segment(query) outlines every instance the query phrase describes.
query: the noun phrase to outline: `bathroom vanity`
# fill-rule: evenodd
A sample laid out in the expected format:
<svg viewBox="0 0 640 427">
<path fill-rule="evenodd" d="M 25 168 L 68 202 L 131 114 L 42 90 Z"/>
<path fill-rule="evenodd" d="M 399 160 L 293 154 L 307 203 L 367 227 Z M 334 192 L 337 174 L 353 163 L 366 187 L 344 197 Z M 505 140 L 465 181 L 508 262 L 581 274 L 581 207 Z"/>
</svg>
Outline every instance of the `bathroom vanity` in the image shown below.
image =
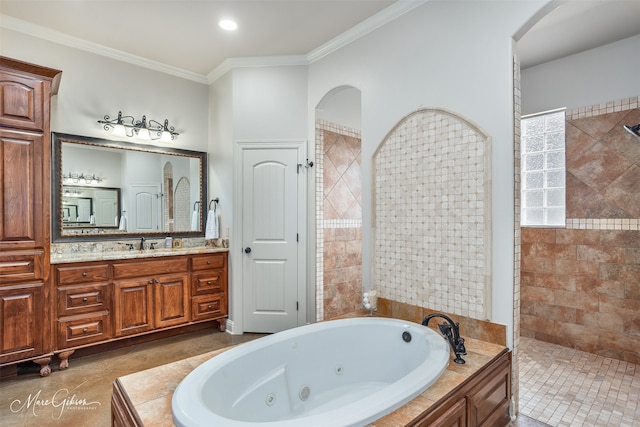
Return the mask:
<svg viewBox="0 0 640 427">
<path fill-rule="evenodd" d="M 93 257 L 91 261 L 71 261 L 73 257 L 55 257 L 52 261 L 51 276 L 56 304 L 54 317 L 55 353 L 60 359 L 60 370 L 69 367 L 68 359 L 76 350 L 93 346 L 112 343 L 129 338 L 175 329 L 202 323 L 215 321 L 221 331 L 225 330 L 228 311 L 228 251 L 222 248 L 196 248 L 183 250 L 155 251 L 151 250 L 85 255 L 85 259 Z"/>
</svg>

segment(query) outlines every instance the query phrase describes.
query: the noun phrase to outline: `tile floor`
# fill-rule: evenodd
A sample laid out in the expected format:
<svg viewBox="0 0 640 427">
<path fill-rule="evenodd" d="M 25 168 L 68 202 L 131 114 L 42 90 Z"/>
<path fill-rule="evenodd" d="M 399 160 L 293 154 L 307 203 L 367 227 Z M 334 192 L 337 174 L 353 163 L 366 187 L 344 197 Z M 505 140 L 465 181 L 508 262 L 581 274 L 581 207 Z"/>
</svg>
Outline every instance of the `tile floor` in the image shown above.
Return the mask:
<svg viewBox="0 0 640 427">
<path fill-rule="evenodd" d="M 234 336 L 212 329 L 76 359 L 70 358 L 70 370 L 54 371 L 49 377 L 41 378 L 34 372 L 6 379 L 0 382 L 0 425 L 4 427 L 39 425 L 39 427 L 60 426 L 71 427 L 89 425 L 104 427 L 110 426 L 110 401 L 113 381 L 119 376 L 168 363 L 216 349 L 245 342 L 260 336 L 251 334 Z M 521 414 L 509 427 L 640 426 L 640 366 L 605 358 L 527 338 L 521 338 L 520 364 L 521 368 Z"/>
<path fill-rule="evenodd" d="M 597 427 L 622 426 L 627 427 L 640 426 L 640 366 L 529 338 L 521 337 L 519 358 L 520 366 L 520 414 L 556 427 L 592 426 Z"/>
<path fill-rule="evenodd" d="M 32 426 L 45 427 L 54 426 L 77 427 L 87 426 L 106 427 L 111 426 L 111 413 L 110 404 L 113 381 L 118 377 L 232 345 L 239 344 L 264 335 L 248 334 L 237 336 L 220 332 L 216 329 L 207 329 L 201 331 L 75 359 L 71 356 L 69 369 L 60 372 L 53 366 L 51 376 L 41 378 L 37 371 L 4 379 L 0 383 L 0 426 L 5 427 Z"/>
</svg>

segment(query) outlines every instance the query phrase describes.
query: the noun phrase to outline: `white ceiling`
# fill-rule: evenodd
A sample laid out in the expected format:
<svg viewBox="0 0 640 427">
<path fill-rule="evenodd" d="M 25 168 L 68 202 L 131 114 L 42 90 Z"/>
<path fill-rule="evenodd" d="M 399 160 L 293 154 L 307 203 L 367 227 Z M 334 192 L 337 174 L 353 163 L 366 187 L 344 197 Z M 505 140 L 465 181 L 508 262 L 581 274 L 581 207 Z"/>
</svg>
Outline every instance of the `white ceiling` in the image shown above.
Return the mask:
<svg viewBox="0 0 640 427">
<path fill-rule="evenodd" d="M 353 39 L 424 2 L 425 0 L 407 1 L 383 0 L 72 0 L 0 0 L 0 25 L 5 27 L 63 43 L 136 62 L 140 61 L 159 65 L 201 78 L 219 68 L 225 59 L 301 55 L 307 55 L 339 40 Z M 599 46 L 640 33 L 640 0 L 570 0 L 550 13 L 519 40 L 519 54 L 523 68 Z M 218 19 L 230 17 L 238 21 L 239 29 L 233 33 L 224 32 L 217 26 Z"/>
<path fill-rule="evenodd" d="M 528 31 L 518 42 L 518 50 L 522 68 L 526 68 L 577 53 L 640 34 L 640 0 L 569 0 L 550 12 Z M 640 51 L 640 45 L 638 51 L 629 53 L 636 56 Z"/>
</svg>

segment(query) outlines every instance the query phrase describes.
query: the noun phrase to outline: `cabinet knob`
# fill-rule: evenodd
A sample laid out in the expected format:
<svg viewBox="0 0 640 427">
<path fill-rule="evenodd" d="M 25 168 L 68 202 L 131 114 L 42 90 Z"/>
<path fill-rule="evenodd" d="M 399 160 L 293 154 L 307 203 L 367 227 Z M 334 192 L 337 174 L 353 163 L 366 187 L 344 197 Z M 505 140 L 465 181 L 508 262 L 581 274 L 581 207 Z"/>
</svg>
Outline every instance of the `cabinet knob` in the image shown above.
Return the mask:
<svg viewBox="0 0 640 427">
<path fill-rule="evenodd" d="M 83 328 L 83 333 L 84 333 L 88 332 L 88 328 L 84 327 L 86 328 Z"/>
<path fill-rule="evenodd" d="M 212 281 L 207 281 L 207 285 L 211 285 L 212 283 Z"/>
<path fill-rule="evenodd" d="M 85 302 L 89 301 L 88 300 L 88 298 L 87 297 L 83 297 L 82 301 Z"/>
<path fill-rule="evenodd" d="M 155 283 L 155 279 L 149 279 L 148 282 L 149 284 L 153 284 Z"/>
<path fill-rule="evenodd" d="M 207 261 L 207 265 L 210 265 L 211 263 L 211 261 Z"/>
<path fill-rule="evenodd" d="M 208 309 L 211 310 L 212 309 L 212 305 L 208 305 Z"/>
<path fill-rule="evenodd" d="M 87 276 L 87 272 L 82 272 L 82 276 L 85 277 Z"/>
</svg>

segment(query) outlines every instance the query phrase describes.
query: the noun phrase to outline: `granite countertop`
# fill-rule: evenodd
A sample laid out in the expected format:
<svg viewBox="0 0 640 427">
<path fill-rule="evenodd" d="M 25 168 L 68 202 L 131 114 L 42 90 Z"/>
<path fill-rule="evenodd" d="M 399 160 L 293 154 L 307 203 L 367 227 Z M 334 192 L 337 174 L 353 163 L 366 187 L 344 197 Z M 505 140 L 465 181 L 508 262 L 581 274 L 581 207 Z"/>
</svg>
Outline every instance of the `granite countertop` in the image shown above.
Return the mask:
<svg viewBox="0 0 640 427">
<path fill-rule="evenodd" d="M 144 426 L 169 427 L 174 426 L 171 407 L 172 396 L 175 389 L 185 376 L 198 366 L 211 358 L 233 347 L 214 351 L 125 376 L 117 378 L 116 382 L 121 390 L 126 394 L 130 403 L 130 409 L 137 414 Z M 469 338 L 465 340 L 467 350 L 466 364 L 460 365 L 450 360 L 447 370 L 443 374 L 431 387 L 411 401 L 393 412 L 371 423 L 368 427 L 395 427 L 406 424 L 416 418 L 428 408 L 487 364 L 506 349 L 502 346 Z"/>
<path fill-rule="evenodd" d="M 78 252 L 59 254 L 51 254 L 50 261 L 51 264 L 58 264 L 76 262 L 103 261 L 142 258 L 148 258 L 200 254 L 204 254 L 222 252 L 228 252 L 229 248 L 217 247 L 188 247 L 184 248 L 175 248 L 169 249 L 165 248 L 161 248 L 150 250 L 148 249 L 143 251 L 137 250 L 111 251 Z"/>
</svg>

